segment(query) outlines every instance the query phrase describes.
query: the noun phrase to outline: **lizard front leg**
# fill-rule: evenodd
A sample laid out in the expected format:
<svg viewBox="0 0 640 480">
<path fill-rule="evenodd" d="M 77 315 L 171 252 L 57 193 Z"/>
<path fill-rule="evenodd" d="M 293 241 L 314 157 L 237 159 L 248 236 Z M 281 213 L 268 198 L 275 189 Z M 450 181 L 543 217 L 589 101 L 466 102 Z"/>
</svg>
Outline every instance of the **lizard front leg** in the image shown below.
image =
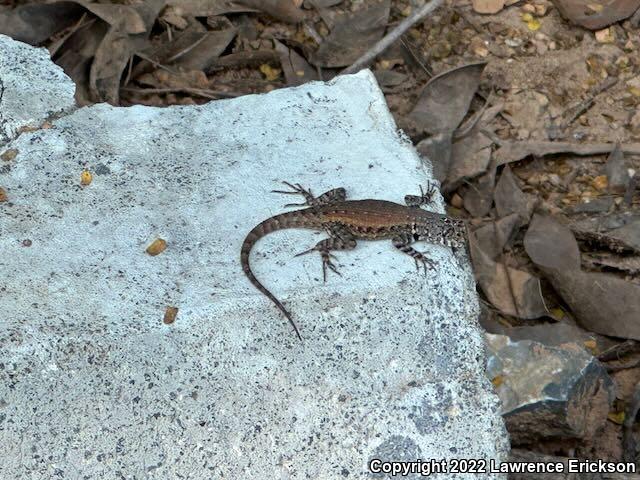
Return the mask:
<svg viewBox="0 0 640 480">
<path fill-rule="evenodd" d="M 329 225 L 326 228 L 331 237 L 320 241 L 312 248 L 296 255 L 296 257 L 316 251 L 320 252 L 322 260 L 323 272 L 323 281 L 326 283 L 327 267 L 339 275 L 340 274 L 331 259 L 336 257 L 329 252 L 336 250 L 350 250 L 356 247 L 356 240 L 350 232 L 340 225 Z"/>
<path fill-rule="evenodd" d="M 434 265 L 434 262 L 412 247 L 411 244 L 414 240 L 412 235 L 408 233 L 404 233 L 392 238 L 392 242 L 395 247 L 402 252 L 412 257 L 416 263 L 416 267 L 419 273 L 421 263 L 423 267 L 426 276 L 428 266 L 433 269 Z"/>
<path fill-rule="evenodd" d="M 419 207 L 423 205 L 427 205 L 431 204 L 434 200 L 434 195 L 436 194 L 437 190 L 436 186 L 432 183 L 428 181 L 427 186 L 425 192 L 420 184 L 420 196 L 412 195 L 406 195 L 404 199 L 407 206 L 412 207 Z"/>
<path fill-rule="evenodd" d="M 314 197 L 310 190 L 304 188 L 299 184 L 294 184 L 284 181 L 283 183 L 292 189 L 291 191 L 276 190 L 272 190 L 273 193 L 292 194 L 301 194 L 305 199 L 305 203 L 297 204 L 286 204 L 285 207 L 298 206 L 308 206 L 315 207 L 327 205 L 338 202 L 343 202 L 346 198 L 346 192 L 344 188 L 338 188 L 327 191 L 318 197 Z"/>
</svg>

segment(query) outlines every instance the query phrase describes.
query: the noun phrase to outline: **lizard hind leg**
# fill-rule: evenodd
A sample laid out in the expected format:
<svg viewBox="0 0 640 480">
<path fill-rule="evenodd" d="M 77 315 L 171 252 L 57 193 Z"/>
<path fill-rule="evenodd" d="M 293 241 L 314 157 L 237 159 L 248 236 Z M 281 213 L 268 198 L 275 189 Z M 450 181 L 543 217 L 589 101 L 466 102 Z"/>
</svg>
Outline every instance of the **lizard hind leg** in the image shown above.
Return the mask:
<svg viewBox="0 0 640 480">
<path fill-rule="evenodd" d="M 343 201 L 346 199 L 346 192 L 344 188 L 335 188 L 324 193 L 318 197 L 314 197 L 310 190 L 303 187 L 299 184 L 294 184 L 284 181 L 282 182 L 290 188 L 292 189 L 290 191 L 280 190 L 272 190 L 273 193 L 289 194 L 294 195 L 298 194 L 303 196 L 306 202 L 297 204 L 294 203 L 285 205 L 285 207 L 298 206 L 306 206 L 317 207 Z"/>
<path fill-rule="evenodd" d="M 310 253 L 317 250 L 321 255 L 323 271 L 323 281 L 326 282 L 327 274 L 327 267 L 339 275 L 340 274 L 332 260 L 336 258 L 331 252 L 337 250 L 350 250 L 356 248 L 356 239 L 349 233 L 343 230 L 338 226 L 330 226 L 327 229 L 331 237 L 320 241 L 312 248 L 296 255 L 299 256 Z"/>
<path fill-rule="evenodd" d="M 413 239 L 410 234 L 402 234 L 392 239 L 393 246 L 402 252 L 411 256 L 414 260 L 419 273 L 421 264 L 423 268 L 426 277 L 428 268 L 434 268 L 434 262 L 422 253 L 414 249 L 411 245 Z"/>
</svg>

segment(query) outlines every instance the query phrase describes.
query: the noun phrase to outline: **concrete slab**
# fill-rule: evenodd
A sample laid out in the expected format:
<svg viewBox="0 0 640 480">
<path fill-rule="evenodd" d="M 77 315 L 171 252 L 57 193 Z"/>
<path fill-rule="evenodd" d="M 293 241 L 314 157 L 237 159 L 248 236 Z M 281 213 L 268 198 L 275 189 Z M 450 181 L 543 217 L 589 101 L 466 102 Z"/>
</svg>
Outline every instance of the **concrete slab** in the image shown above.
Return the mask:
<svg viewBox="0 0 640 480">
<path fill-rule="evenodd" d="M 75 108 L 74 94 L 76 85 L 63 73 L 61 68 L 50 61 L 48 52 L 45 48 L 37 49 L 23 43 L 14 41 L 9 37 L 0 34 L 0 101 L 0 145 L 15 136 L 21 128 L 38 127 L 47 119 L 63 112 L 69 112 Z"/>
<path fill-rule="evenodd" d="M 439 266 L 426 277 L 416 274 L 413 261 L 397 252 L 388 241 L 360 243 L 356 250 L 338 254 L 342 277 L 333 276 L 323 285 L 319 257 L 291 257 L 325 236 L 308 231 L 288 230 L 271 235 L 258 244 L 251 259 L 256 275 L 291 309 L 306 340 L 300 343 L 275 307 L 249 284 L 239 265 L 239 249 L 245 235 L 258 222 L 280 211 L 292 199 L 270 193 L 283 180 L 298 182 L 320 192 L 343 185 L 351 198 L 380 198 L 399 202 L 428 179 L 411 144 L 399 134 L 370 72 L 363 72 L 328 82 L 194 107 L 167 108 L 91 106 L 56 120 L 52 129 L 23 133 L 6 147 L 20 152 L 0 176 L 10 200 L 0 205 L 0 439 L 5 447 L 0 478 L 315 478 L 381 478 L 368 471 L 369 460 L 504 459 L 508 446 L 498 401 L 484 372 L 483 340 L 477 322 L 478 303 L 467 260 L 440 246 L 419 245 Z M 155 238 L 167 240 L 167 249 L 155 257 L 144 252 Z M 460 475 L 448 473 L 434 478 L 504 478 L 494 473 Z M 161 321 L 168 305 L 180 308 L 175 322 L 168 326 Z M 93 174 L 92 184 L 81 187 L 79 178 L 84 168 Z"/>
</svg>

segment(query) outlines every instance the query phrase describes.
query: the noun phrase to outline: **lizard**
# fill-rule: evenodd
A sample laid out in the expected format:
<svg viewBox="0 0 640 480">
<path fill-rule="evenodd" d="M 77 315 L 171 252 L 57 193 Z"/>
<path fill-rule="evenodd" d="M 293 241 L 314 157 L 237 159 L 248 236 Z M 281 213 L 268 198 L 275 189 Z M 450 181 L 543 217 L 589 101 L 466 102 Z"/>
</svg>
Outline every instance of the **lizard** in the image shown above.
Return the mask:
<svg viewBox="0 0 640 480">
<path fill-rule="evenodd" d="M 439 243 L 455 249 L 466 246 L 466 229 L 464 220 L 424 210 L 421 206 L 430 204 L 437 189 L 430 183 L 426 191 L 420 186 L 420 195 L 405 195 L 405 205 L 383 200 L 368 199 L 362 200 L 347 200 L 345 188 L 334 188 L 317 197 L 300 185 L 282 182 L 292 190 L 273 190 L 274 193 L 303 195 L 305 203 L 284 205 L 308 208 L 275 215 L 256 225 L 246 236 L 241 247 L 240 261 L 243 270 L 249 281 L 277 307 L 288 320 L 300 341 L 302 337 L 289 311 L 255 276 L 251 269 L 249 259 L 253 247 L 261 238 L 274 231 L 291 228 L 325 230 L 330 237 L 320 241 L 313 247 L 296 255 L 303 255 L 316 251 L 320 253 L 323 271 L 323 279 L 326 283 L 327 268 L 340 275 L 333 261 L 336 257 L 330 252 L 355 249 L 357 240 L 369 240 L 390 239 L 394 247 L 413 258 L 419 271 L 422 264 L 426 276 L 428 266 L 433 269 L 433 262 L 410 245 L 415 241 L 424 240 L 430 243 Z"/>
</svg>

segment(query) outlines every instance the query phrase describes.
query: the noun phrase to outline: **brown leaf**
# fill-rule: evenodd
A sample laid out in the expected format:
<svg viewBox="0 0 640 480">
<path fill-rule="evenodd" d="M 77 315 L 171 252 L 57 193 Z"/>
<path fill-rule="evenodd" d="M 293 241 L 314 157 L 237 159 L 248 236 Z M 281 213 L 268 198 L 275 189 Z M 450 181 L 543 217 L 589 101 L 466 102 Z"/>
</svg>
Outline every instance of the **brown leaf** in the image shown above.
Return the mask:
<svg viewBox="0 0 640 480">
<path fill-rule="evenodd" d="M 496 260 L 503 251 L 504 247 L 508 244 L 515 233 L 521 224 L 521 222 L 517 214 L 512 214 L 496 221 L 483 225 L 474 231 L 476 239 L 480 247 L 492 260 Z"/>
<path fill-rule="evenodd" d="M 640 6 L 640 0 L 553 0 L 561 15 L 569 20 L 573 23 L 591 30 L 598 30 L 631 16 Z"/>
<path fill-rule="evenodd" d="M 170 45 L 166 45 L 166 49 L 160 57 L 160 63 L 167 63 L 185 70 L 208 70 L 236 36 L 236 29 L 221 30 L 223 31 L 193 32 L 186 31 L 181 35 Z"/>
<path fill-rule="evenodd" d="M 503 170 L 494 193 L 494 200 L 497 212 L 499 217 L 504 217 L 515 212 L 520 218 L 522 224 L 526 224 L 529 220 L 535 204 L 535 198 L 523 192 L 518 185 L 509 165 L 506 165 Z"/>
<path fill-rule="evenodd" d="M 80 5 L 113 27 L 125 33 L 134 34 L 139 34 L 147 31 L 147 27 L 143 18 L 137 10 L 130 6 L 117 4 L 95 3 L 85 0 L 68 0 Z"/>
<path fill-rule="evenodd" d="M 70 2 L 60 2 L 55 4 L 46 4 L 36 3 L 21 5 L 14 8 L 0 11 L 0 33 L 7 35 L 16 40 L 34 45 L 38 45 L 56 33 L 69 27 L 79 19 L 83 12 L 82 8 Z"/>
<path fill-rule="evenodd" d="M 77 103 L 81 106 L 91 104 L 89 89 L 89 74 L 91 63 L 96 51 L 109 28 L 107 24 L 96 19 L 92 19 L 91 23 L 79 29 L 64 42 L 63 47 L 59 50 L 60 54 L 54 57 L 55 63 L 63 68 L 64 72 L 73 80 L 76 86 L 75 97 Z"/>
<path fill-rule="evenodd" d="M 487 169 L 491 159 L 491 147 L 494 142 L 478 129 L 474 129 L 471 133 L 452 144 L 451 163 L 446 179 L 446 186 L 445 191 L 451 191 L 457 188 L 461 184 L 463 180 L 474 178 L 484 173 Z"/>
<path fill-rule="evenodd" d="M 442 132 L 433 135 L 419 142 L 416 146 L 417 150 L 423 158 L 427 158 L 431 163 L 433 170 L 432 174 L 440 183 L 444 182 L 449 172 L 451 161 L 452 139 L 452 132 Z"/>
<path fill-rule="evenodd" d="M 505 314 L 526 319 L 538 318 L 548 314 L 547 310 L 541 295 L 540 280 L 526 272 L 514 269 L 493 261 L 480 247 L 474 233 L 469 233 L 469 246 L 475 275 L 479 285 L 491 303 Z"/>
<path fill-rule="evenodd" d="M 465 65 L 451 69 L 432 78 L 425 86 L 409 117 L 421 130 L 430 134 L 445 132 L 453 132 L 467 114 L 471 101 L 477 90 L 486 62 L 479 62 Z"/>
<path fill-rule="evenodd" d="M 624 192 L 627 188 L 630 178 L 625 162 L 624 154 L 622 151 L 619 143 L 617 143 L 615 149 L 610 154 L 605 165 L 604 170 L 608 180 L 608 186 L 610 191 L 620 192 Z"/>
<path fill-rule="evenodd" d="M 324 68 L 335 68 L 347 66 L 354 62 L 376 42 L 383 36 L 388 20 L 390 8 L 390 0 L 383 0 L 368 7 L 355 12 L 338 16 L 330 33 L 320 45 L 318 49 L 309 59 L 312 64 Z"/>
<path fill-rule="evenodd" d="M 570 272 L 580 269 L 580 254 L 578 245 L 570 229 L 550 217 L 536 214 L 533 218 L 524 239 L 525 250 L 533 262 L 541 268 L 559 270 Z"/>
<path fill-rule="evenodd" d="M 626 338 L 640 339 L 640 286 L 630 283 L 610 274 L 583 272 L 580 268 L 580 257 L 576 241 L 568 228 L 549 217 L 543 217 L 535 215 L 524 241 L 525 249 L 532 260 L 545 274 L 556 290 L 570 307 L 578 323 L 584 328 L 600 334 Z"/>
<path fill-rule="evenodd" d="M 496 169 L 495 165 L 490 164 L 487 172 L 470 183 L 469 188 L 465 194 L 464 199 L 464 207 L 473 217 L 478 218 L 484 217 L 490 212 L 493 201 L 493 196 L 495 183 Z"/>
<path fill-rule="evenodd" d="M 240 4 L 233 0 L 168 0 L 167 4 L 172 7 L 181 11 L 184 16 L 197 17 L 205 17 L 221 15 L 229 13 L 238 13 L 255 12 L 259 10 L 248 6 Z"/>
<path fill-rule="evenodd" d="M 316 70 L 299 54 L 293 49 L 288 47 L 278 40 L 274 40 L 275 49 L 279 56 L 281 65 L 288 85 L 293 86 L 300 85 L 312 80 L 318 80 L 318 76 Z"/>
<path fill-rule="evenodd" d="M 289 23 L 300 23 L 305 19 L 305 15 L 303 11 L 294 4 L 293 0 L 236 0 L 235 4 L 243 5 L 264 12 L 277 19 Z"/>
<path fill-rule="evenodd" d="M 144 3 L 133 6 L 145 25 L 145 33 L 130 35 L 112 25 L 96 51 L 89 75 L 89 83 L 91 95 L 95 101 L 104 101 L 117 105 L 119 101 L 119 91 L 122 75 L 133 54 L 137 51 L 142 51 L 148 48 L 147 36 L 159 13 L 165 4 L 166 0 L 149 0 Z"/>
</svg>

